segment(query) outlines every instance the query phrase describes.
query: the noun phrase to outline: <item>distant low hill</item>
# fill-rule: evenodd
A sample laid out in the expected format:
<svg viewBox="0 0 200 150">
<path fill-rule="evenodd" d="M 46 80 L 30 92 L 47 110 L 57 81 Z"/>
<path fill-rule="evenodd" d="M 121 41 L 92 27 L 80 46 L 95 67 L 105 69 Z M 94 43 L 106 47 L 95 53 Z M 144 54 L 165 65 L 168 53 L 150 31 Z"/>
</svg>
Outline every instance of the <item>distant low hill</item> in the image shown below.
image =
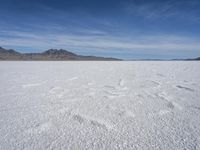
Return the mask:
<svg viewBox="0 0 200 150">
<path fill-rule="evenodd" d="M 200 57 L 196 57 L 198 58 L 191 59 L 187 59 L 185 60 L 191 61 L 191 60 L 195 61 L 199 60 L 197 61 L 200 61 Z"/>
<path fill-rule="evenodd" d="M 0 60 L 20 60 L 29 61 L 27 60 L 34 61 L 61 61 L 74 60 L 78 60 L 83 61 L 83 60 L 87 61 L 91 60 L 98 61 L 117 61 L 121 59 L 113 58 L 102 57 L 92 56 L 86 56 L 78 55 L 74 53 L 70 52 L 66 50 L 60 49 L 59 50 L 55 49 L 50 49 L 46 51 L 39 53 L 21 53 L 11 49 L 8 50 L 1 47 L 0 48 Z"/>
<path fill-rule="evenodd" d="M 196 57 L 198 58 L 194 58 L 184 59 L 172 59 L 172 61 L 200 61 L 200 57 Z"/>
</svg>

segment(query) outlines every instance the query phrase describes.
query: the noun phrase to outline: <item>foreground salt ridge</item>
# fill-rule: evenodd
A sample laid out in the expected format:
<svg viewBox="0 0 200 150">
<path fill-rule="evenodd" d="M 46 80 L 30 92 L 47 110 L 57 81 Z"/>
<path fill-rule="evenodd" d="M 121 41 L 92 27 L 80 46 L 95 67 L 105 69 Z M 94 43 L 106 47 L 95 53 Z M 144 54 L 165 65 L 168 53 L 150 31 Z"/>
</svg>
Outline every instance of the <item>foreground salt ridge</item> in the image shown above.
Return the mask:
<svg viewBox="0 0 200 150">
<path fill-rule="evenodd" d="M 0 62 L 0 143 L 0 149 L 106 149 L 175 149 L 200 149 L 200 77 L 199 62 Z"/>
</svg>

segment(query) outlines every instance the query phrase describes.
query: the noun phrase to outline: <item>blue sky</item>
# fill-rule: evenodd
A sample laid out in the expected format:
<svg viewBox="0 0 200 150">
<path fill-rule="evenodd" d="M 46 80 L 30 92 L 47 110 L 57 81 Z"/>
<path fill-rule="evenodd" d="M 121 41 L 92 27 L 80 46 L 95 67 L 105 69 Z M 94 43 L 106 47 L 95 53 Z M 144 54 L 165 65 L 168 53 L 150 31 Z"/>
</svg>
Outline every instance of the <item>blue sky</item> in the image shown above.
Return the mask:
<svg viewBox="0 0 200 150">
<path fill-rule="evenodd" d="M 22 52 L 40 52 L 51 48 L 64 49 L 80 54 L 87 55 L 109 56 L 127 59 L 156 58 L 163 59 L 200 57 L 200 0 L 0 0 L 0 46 L 7 48 L 12 48 Z"/>
</svg>

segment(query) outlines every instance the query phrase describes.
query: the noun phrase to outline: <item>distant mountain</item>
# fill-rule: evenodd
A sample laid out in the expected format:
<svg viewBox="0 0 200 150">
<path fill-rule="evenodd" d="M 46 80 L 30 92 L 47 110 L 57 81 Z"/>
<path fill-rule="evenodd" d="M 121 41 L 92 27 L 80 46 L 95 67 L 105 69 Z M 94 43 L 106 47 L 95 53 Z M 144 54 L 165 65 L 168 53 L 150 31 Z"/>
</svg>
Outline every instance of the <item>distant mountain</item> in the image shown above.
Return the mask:
<svg viewBox="0 0 200 150">
<path fill-rule="evenodd" d="M 19 60 L 42 61 L 59 61 L 76 60 L 85 61 L 89 60 L 98 61 L 104 61 L 102 60 L 109 61 L 117 61 L 121 59 L 111 58 L 102 57 L 92 56 L 86 56 L 78 55 L 74 53 L 70 52 L 66 50 L 60 49 L 61 50 L 54 49 L 50 49 L 41 53 L 20 53 L 16 51 L 11 49 L 9 50 L 5 49 L 1 47 L 0 48 L 0 60 Z"/>
<path fill-rule="evenodd" d="M 1 47 L 0 48 L 0 60 L 8 60 L 6 59 L 14 60 L 18 59 L 22 56 L 21 55 L 20 53 L 15 51 L 11 49 L 8 50 Z"/>
<path fill-rule="evenodd" d="M 172 61 L 200 61 L 200 57 L 196 57 L 198 58 L 194 58 L 184 59 L 172 59 Z"/>
<path fill-rule="evenodd" d="M 187 59 L 185 60 L 192 61 L 200 61 L 200 57 L 196 57 L 198 58 L 191 59 Z"/>
</svg>

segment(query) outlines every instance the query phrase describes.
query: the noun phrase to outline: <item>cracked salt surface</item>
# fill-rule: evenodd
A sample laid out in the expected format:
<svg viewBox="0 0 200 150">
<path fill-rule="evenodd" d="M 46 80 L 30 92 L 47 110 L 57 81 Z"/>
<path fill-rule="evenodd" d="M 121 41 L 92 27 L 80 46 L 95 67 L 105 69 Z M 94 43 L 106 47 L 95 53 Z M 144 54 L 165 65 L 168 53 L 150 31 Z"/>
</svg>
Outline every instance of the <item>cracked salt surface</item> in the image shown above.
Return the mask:
<svg viewBox="0 0 200 150">
<path fill-rule="evenodd" d="M 187 149 L 191 150 L 200 149 L 200 75 L 199 62 L 161 62 L 157 61 L 155 62 L 0 62 L 0 149 L 13 149 L 18 150 L 25 149 L 29 150 L 44 149 L 61 149 L 65 150 L 90 149 L 140 149 L 153 150 L 157 149 L 172 150 Z"/>
</svg>

